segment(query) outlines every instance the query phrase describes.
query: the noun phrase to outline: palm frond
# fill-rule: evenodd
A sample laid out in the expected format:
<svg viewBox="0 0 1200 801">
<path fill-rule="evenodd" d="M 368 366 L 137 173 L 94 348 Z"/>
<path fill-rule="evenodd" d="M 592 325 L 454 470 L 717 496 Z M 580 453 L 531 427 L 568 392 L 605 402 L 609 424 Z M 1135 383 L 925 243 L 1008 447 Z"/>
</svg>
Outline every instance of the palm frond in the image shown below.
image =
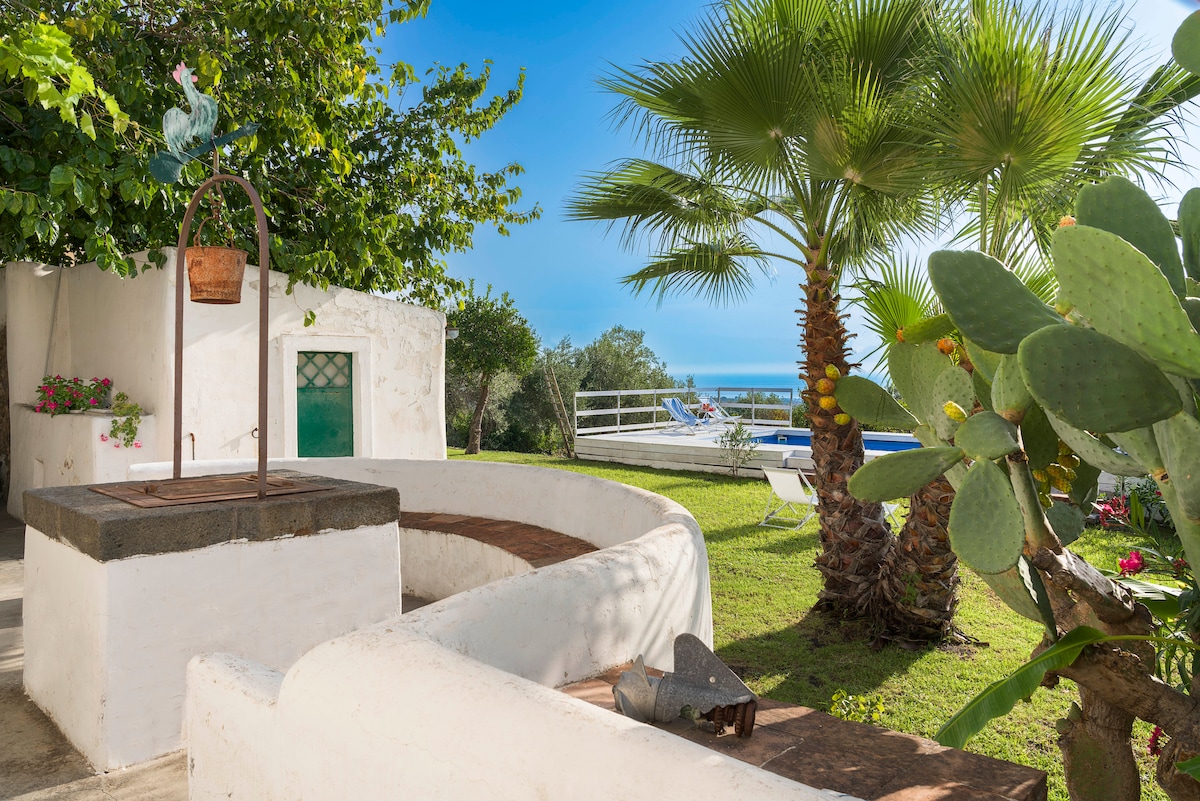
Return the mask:
<svg viewBox="0 0 1200 801">
<path fill-rule="evenodd" d="M 644 268 L 621 280 L 638 294 L 648 289 L 661 302 L 668 296 L 678 294 L 703 295 L 710 303 L 722 305 L 744 298 L 753 285 L 752 267 L 756 267 L 765 275 L 773 278 L 774 272 L 767 257 L 757 245 L 742 235 L 734 235 L 707 242 L 694 242 L 662 254 Z"/>
<path fill-rule="evenodd" d="M 567 202 L 567 219 L 622 223 L 622 244 L 630 248 L 642 232 L 658 234 L 658 249 L 669 249 L 679 239 L 697 239 L 717 233 L 731 234 L 750 216 L 762 210 L 761 202 L 747 205 L 737 196 L 699 172 L 684 172 L 659 163 L 641 159 L 629 159 L 619 163 L 609 172 L 588 175 L 574 197 Z"/>
</svg>

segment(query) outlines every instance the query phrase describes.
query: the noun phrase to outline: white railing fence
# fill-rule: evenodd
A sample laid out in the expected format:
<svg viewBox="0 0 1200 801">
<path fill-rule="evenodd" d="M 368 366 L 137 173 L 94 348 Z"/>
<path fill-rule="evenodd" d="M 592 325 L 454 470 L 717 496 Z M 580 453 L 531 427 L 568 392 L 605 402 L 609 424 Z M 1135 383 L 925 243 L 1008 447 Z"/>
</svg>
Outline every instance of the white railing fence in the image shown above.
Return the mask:
<svg viewBox="0 0 1200 801">
<path fill-rule="evenodd" d="M 796 391 L 789 388 L 723 387 L 709 388 L 668 388 L 577 392 L 574 396 L 574 423 L 576 436 L 663 428 L 675 424 L 661 404 L 663 399 L 679 397 L 686 407 L 695 412 L 699 412 L 701 396 L 710 398 L 731 414 L 740 415 L 746 424 L 753 425 L 788 427 L 792 426 L 792 411 L 796 402 Z M 600 398 L 615 398 L 615 406 L 598 406 Z M 583 424 L 601 418 L 595 425 Z"/>
</svg>

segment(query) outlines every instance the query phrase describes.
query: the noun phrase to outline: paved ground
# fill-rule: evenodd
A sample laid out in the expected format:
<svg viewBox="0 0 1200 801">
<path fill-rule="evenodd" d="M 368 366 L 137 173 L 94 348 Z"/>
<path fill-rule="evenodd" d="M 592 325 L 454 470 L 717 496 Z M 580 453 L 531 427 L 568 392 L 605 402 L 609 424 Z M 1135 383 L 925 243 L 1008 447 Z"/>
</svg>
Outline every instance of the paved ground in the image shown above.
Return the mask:
<svg viewBox="0 0 1200 801">
<path fill-rule="evenodd" d="M 185 758 L 182 752 L 127 770 L 97 775 L 50 721 L 25 695 L 22 688 L 23 650 L 22 627 L 22 599 L 24 526 L 0 511 L 0 798 L 21 801 L 182 801 L 187 798 Z"/>
</svg>

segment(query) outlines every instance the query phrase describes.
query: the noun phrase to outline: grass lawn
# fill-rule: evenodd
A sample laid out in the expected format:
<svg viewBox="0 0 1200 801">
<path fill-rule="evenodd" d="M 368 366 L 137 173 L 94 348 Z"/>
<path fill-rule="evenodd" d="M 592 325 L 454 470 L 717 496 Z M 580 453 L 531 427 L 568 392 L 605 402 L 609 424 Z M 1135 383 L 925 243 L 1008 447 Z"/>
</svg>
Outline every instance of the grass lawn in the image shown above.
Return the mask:
<svg viewBox="0 0 1200 801">
<path fill-rule="evenodd" d="M 735 667 L 754 691 L 766 697 L 828 711 L 832 694 L 840 688 L 855 696 L 877 697 L 884 705 L 882 726 L 928 737 L 976 693 L 1022 664 L 1040 639 L 1039 626 L 1010 612 L 977 577 L 965 570 L 957 621 L 962 631 L 986 644 L 911 651 L 892 646 L 872 652 L 868 628 L 862 623 L 843 623 L 812 611 L 821 581 L 812 561 L 818 549 L 816 519 L 796 532 L 758 527 L 770 491 L 766 481 L 513 453 L 489 453 L 468 457 L 451 448 L 450 458 L 501 461 L 576 471 L 650 490 L 679 502 L 694 515 L 705 535 L 710 563 L 716 651 L 723 660 Z M 968 750 L 1048 771 L 1050 796 L 1053 801 L 1067 801 L 1054 724 L 1077 696 L 1072 682 L 1063 680 L 1056 689 L 1039 689 L 1029 702 L 1020 704 L 1006 717 L 995 721 L 969 743 Z M 1091 530 L 1073 548 L 1096 566 L 1115 569 L 1117 559 L 1127 554 L 1130 534 Z M 1144 754 L 1151 727 L 1140 722 L 1135 730 L 1145 801 L 1167 799 L 1153 780 L 1154 761 Z"/>
</svg>

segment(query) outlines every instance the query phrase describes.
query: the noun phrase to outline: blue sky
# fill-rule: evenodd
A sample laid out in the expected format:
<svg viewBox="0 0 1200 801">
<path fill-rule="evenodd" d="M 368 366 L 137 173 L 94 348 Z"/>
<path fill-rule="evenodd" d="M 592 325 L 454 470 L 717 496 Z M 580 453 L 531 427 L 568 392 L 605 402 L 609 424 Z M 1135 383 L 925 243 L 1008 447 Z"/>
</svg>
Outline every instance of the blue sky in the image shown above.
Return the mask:
<svg viewBox="0 0 1200 801">
<path fill-rule="evenodd" d="M 701 299 L 674 297 L 658 306 L 653 299 L 633 296 L 618 280 L 644 265 L 646 253 L 628 253 L 601 226 L 564 220 L 564 204 L 585 172 L 600 170 L 614 160 L 643 153 L 629 129 L 615 129 L 608 116 L 615 99 L 599 90 L 595 80 L 612 69 L 675 56 L 681 52 L 676 35 L 701 16 L 707 3 L 696 0 L 629 0 L 503 3 L 468 0 L 435 0 L 427 18 L 392 28 L 384 41 L 384 60 L 404 60 L 422 72 L 436 62 L 452 66 L 464 61 L 475 71 L 491 60 L 495 94 L 510 87 L 523 66 L 526 71 L 525 98 L 490 132 L 466 149 L 468 157 L 482 169 L 494 169 L 514 161 L 527 170 L 516 182 L 524 191 L 524 205 L 540 204 L 543 217 L 502 237 L 481 227 L 470 253 L 446 255 L 452 274 L 509 292 L 547 346 L 567 336 L 580 347 L 615 324 L 646 331 L 647 342 L 677 378 L 692 372 L 701 381 L 769 376 L 794 379 L 798 357 L 799 272 L 782 264 L 774 281 L 760 280 L 752 294 L 735 306 L 713 308 Z M 1129 17 L 1150 65 L 1165 58 L 1173 30 L 1198 3 L 1179 0 L 1142 0 L 1133 4 Z M 860 354 L 874 346 L 867 334 L 852 342 Z M 1184 148 L 1184 159 L 1195 164 L 1195 150 Z M 1177 182 L 1186 189 L 1194 181 L 1182 175 Z"/>
</svg>

